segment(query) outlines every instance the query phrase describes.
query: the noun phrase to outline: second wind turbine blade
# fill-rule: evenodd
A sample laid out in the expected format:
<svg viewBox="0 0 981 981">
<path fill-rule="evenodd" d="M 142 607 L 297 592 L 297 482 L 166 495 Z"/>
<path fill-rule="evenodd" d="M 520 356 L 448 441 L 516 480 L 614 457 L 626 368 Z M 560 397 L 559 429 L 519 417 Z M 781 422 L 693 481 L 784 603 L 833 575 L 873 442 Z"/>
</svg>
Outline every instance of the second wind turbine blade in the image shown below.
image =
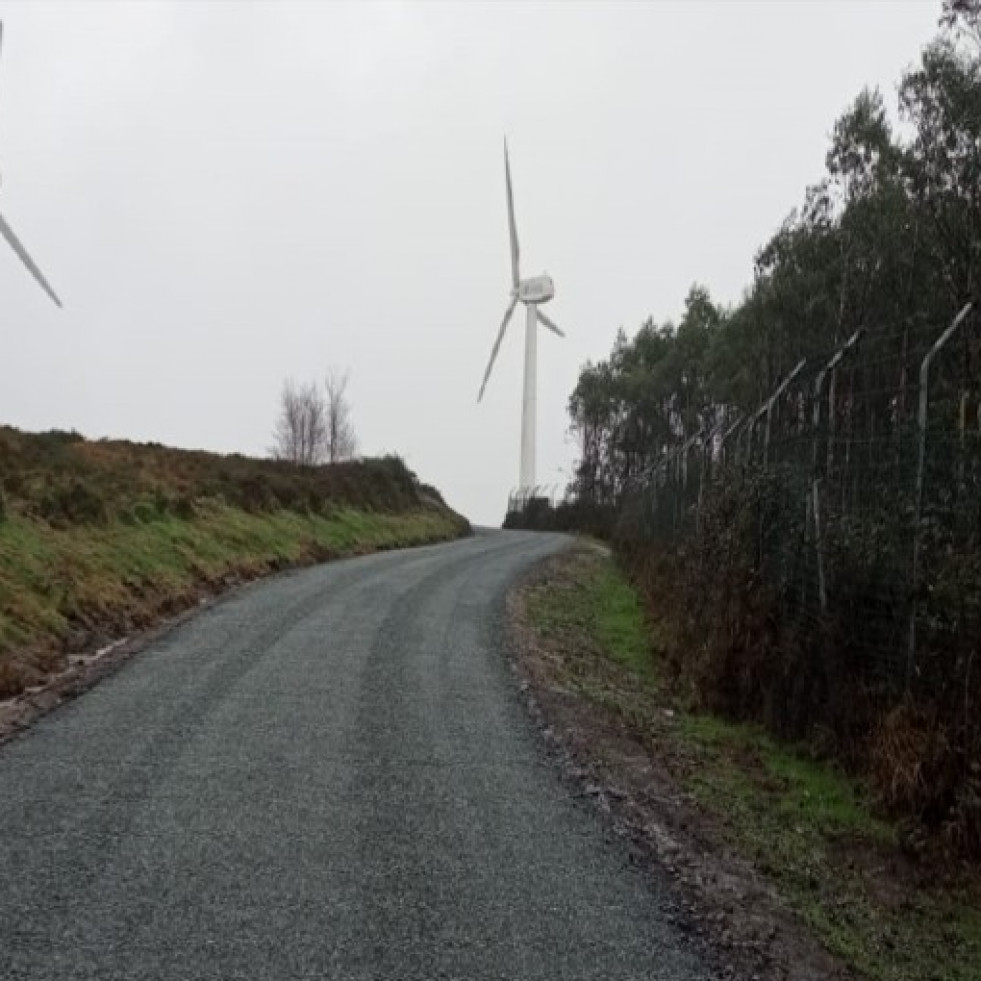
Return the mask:
<svg viewBox="0 0 981 981">
<path fill-rule="evenodd" d="M 516 289 L 519 283 L 519 248 L 514 211 L 513 195 L 506 139 L 505 141 L 506 186 L 512 270 L 512 285 Z"/>
<path fill-rule="evenodd" d="M 517 298 L 513 297 L 510 302 L 505 313 L 499 332 L 494 343 L 490 357 L 482 382 L 478 396 L 478 402 L 481 401 L 488 380 L 508 324 L 512 316 L 517 303 Z"/>
<path fill-rule="evenodd" d="M 58 307 L 62 306 L 61 302 L 39 268 L 30 256 L 5 219 L 0 214 L 0 234 L 9 244 L 40 285 Z"/>
<path fill-rule="evenodd" d="M 545 326 L 556 334 L 561 337 L 565 337 L 564 332 L 546 315 L 542 311 L 539 305 L 537 312 L 537 317 Z"/>
</svg>

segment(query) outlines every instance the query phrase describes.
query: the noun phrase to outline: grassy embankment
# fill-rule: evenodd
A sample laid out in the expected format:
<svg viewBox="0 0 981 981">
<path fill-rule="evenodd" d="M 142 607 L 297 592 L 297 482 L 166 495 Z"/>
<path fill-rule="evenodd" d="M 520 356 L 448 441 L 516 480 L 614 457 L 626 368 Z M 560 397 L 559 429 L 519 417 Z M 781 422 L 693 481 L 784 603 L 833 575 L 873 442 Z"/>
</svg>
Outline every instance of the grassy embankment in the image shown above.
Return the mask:
<svg viewBox="0 0 981 981">
<path fill-rule="evenodd" d="M 446 540 L 467 533 L 469 524 L 445 505 L 436 490 L 421 484 L 397 457 L 305 469 L 273 462 L 117 442 L 88 442 L 73 434 L 54 433 L 31 435 L 0 428 L 0 697 L 13 695 L 64 667 L 69 654 L 147 626 L 232 583 L 285 567 L 376 550 Z"/>
<path fill-rule="evenodd" d="M 981 973 L 981 892 L 968 876 L 938 882 L 899 851 L 897 829 L 880 818 L 857 785 L 832 766 L 798 749 L 777 743 L 757 727 L 736 724 L 689 710 L 668 684 L 657 626 L 647 621 L 638 597 L 611 559 L 592 551 L 580 550 L 556 564 L 543 582 L 528 588 L 525 605 L 535 631 L 547 648 L 562 652 L 559 682 L 619 717 L 652 754 L 665 763 L 680 790 L 690 794 L 705 817 L 704 828 L 717 843 L 749 859 L 776 888 L 783 900 L 815 931 L 825 945 L 862 974 L 879 981 L 934 979 L 938 981 L 979 981 Z M 616 675 L 610 675 L 610 660 L 619 665 Z"/>
</svg>

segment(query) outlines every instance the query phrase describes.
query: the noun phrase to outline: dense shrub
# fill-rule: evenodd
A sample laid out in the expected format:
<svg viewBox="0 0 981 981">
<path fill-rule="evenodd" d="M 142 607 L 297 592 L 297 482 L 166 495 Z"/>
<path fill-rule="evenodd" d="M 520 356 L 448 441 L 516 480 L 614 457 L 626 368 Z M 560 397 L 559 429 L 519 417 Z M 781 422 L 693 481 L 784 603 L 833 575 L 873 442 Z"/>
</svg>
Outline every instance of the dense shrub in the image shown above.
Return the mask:
<svg viewBox="0 0 981 981">
<path fill-rule="evenodd" d="M 672 542 L 653 518 L 653 506 L 623 507 L 613 539 L 618 554 L 671 643 L 667 645 L 668 677 L 697 704 L 732 718 L 757 722 L 784 738 L 809 741 L 815 749 L 866 775 L 883 808 L 910 821 L 914 839 L 948 848 L 951 854 L 981 858 L 981 672 L 972 669 L 978 638 L 968 627 L 973 616 L 952 598 L 973 596 L 980 581 L 976 552 L 946 544 L 929 548 L 931 578 L 922 598 L 918 668 L 909 688 L 903 685 L 910 590 L 901 570 L 908 569 L 909 516 L 898 500 L 868 509 L 860 520 L 840 522 L 829 537 L 826 558 L 829 600 L 823 613 L 813 591 L 813 541 L 809 540 L 799 490 L 788 473 L 776 468 L 764 473 L 730 472 L 702 498 L 697 520 L 687 522 L 685 537 Z"/>
<path fill-rule="evenodd" d="M 39 503 L 40 515 L 53 525 L 78 524 L 105 524 L 108 519 L 108 513 L 104 499 L 85 480 L 73 479 L 66 485 L 53 487 L 44 494 Z"/>
<path fill-rule="evenodd" d="M 531 498 L 523 504 L 509 508 L 503 523 L 503 528 L 539 531 L 568 532 L 579 532 L 604 538 L 609 537 L 616 518 L 616 513 L 613 509 L 588 502 L 568 499 L 554 505 L 548 498 Z"/>
<path fill-rule="evenodd" d="M 395 455 L 314 467 L 300 467 L 284 461 L 250 459 L 239 454 L 225 455 L 170 449 L 157 444 L 135 444 L 122 441 L 87 441 L 77 433 L 56 431 L 40 434 L 24 434 L 10 428 L 0 428 L 0 471 L 8 503 L 17 501 L 25 512 L 39 515 L 55 525 L 102 523 L 114 519 L 144 523 L 168 518 L 193 519 L 199 502 L 216 501 L 251 512 L 289 511 L 322 514 L 347 507 L 395 514 L 423 507 L 445 508 L 434 488 L 424 488 L 402 459 Z"/>
<path fill-rule="evenodd" d="M 616 511 L 610 531 L 618 553 L 677 642 L 673 665 L 678 679 L 703 704 L 735 717 L 757 720 L 783 736 L 807 738 L 869 776 L 884 805 L 908 816 L 926 836 L 981 858 L 981 391 L 981 318 L 976 267 L 981 225 L 981 2 L 944 0 L 938 33 L 899 83 L 900 130 L 896 130 L 881 92 L 863 90 L 834 125 L 822 177 L 756 255 L 753 282 L 736 305 L 718 305 L 702 285 L 693 284 L 678 322 L 647 320 L 632 338 L 620 330 L 608 358 L 583 367 L 568 406 L 581 455 L 570 481 L 577 499 Z M 528 513 L 515 521 L 554 521 L 556 516 Z"/>
</svg>

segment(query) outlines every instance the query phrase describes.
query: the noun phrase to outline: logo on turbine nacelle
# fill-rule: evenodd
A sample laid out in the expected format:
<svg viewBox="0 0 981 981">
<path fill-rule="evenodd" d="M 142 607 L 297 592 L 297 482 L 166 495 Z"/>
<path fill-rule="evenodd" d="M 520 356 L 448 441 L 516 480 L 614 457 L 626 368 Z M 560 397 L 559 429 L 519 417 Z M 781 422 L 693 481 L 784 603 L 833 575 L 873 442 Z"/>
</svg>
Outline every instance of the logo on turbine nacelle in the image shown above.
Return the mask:
<svg viewBox="0 0 981 981">
<path fill-rule="evenodd" d="M 546 274 L 524 280 L 519 283 L 517 290 L 518 299 L 526 303 L 545 303 L 554 297 L 554 285 L 551 277 Z"/>
</svg>

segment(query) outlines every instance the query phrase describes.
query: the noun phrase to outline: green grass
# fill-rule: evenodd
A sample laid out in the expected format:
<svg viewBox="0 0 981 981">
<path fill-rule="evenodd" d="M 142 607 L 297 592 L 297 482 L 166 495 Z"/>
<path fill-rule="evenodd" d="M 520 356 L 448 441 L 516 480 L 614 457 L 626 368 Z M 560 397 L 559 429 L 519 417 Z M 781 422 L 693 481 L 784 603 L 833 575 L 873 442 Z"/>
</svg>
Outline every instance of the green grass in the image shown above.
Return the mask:
<svg viewBox="0 0 981 981">
<path fill-rule="evenodd" d="M 603 563 L 598 575 L 589 584 L 587 599 L 595 614 L 594 625 L 595 637 L 601 647 L 620 663 L 640 673 L 647 674 L 652 672 L 654 664 L 654 655 L 650 633 L 644 621 L 642 608 L 636 593 L 624 580 L 612 563 Z"/>
<path fill-rule="evenodd" d="M 571 582 L 551 583 L 548 588 L 536 591 L 530 598 L 529 611 L 536 629 L 544 637 L 560 640 L 569 633 L 589 636 L 597 648 L 650 682 L 654 681 L 655 655 L 651 634 L 636 594 L 610 560 L 596 561 L 592 574 Z"/>
<path fill-rule="evenodd" d="M 256 575 L 278 567 L 385 548 L 407 546 L 456 537 L 464 528 L 459 518 L 445 509 L 429 508 L 393 514 L 361 512 L 347 507 L 326 516 L 281 510 L 254 514 L 217 502 L 200 504 L 190 520 L 167 515 L 145 523 L 113 521 L 106 525 L 74 525 L 59 529 L 26 517 L 10 515 L 0 526 L 0 694 L 11 694 L 61 664 L 61 644 L 75 630 L 118 633 L 150 623 L 165 611 L 192 601 L 195 589 L 230 575 Z"/>
<path fill-rule="evenodd" d="M 697 750 L 697 763 L 684 782 L 707 812 L 725 819 L 725 836 L 778 886 L 780 893 L 833 951 L 869 978 L 890 981 L 936 978 L 945 981 L 977 981 L 981 974 L 981 912 L 952 890 L 917 888 L 908 876 L 892 876 L 881 869 L 898 860 L 896 829 L 876 817 L 857 785 L 830 765 L 820 763 L 775 742 L 755 726 L 737 725 L 708 716 L 689 716 L 680 720 L 680 737 Z"/>
<path fill-rule="evenodd" d="M 680 726 L 683 736 L 710 757 L 733 756 L 751 762 L 772 785 L 781 788 L 775 816 L 780 822 L 798 828 L 807 826 L 826 834 L 853 832 L 869 835 L 885 843 L 895 844 L 895 836 L 889 826 L 873 817 L 868 802 L 864 800 L 856 784 L 829 764 L 814 761 L 806 755 L 806 749 L 798 752 L 777 742 L 757 726 L 735 723 L 709 715 L 692 714 L 680 717 Z"/>
<path fill-rule="evenodd" d="M 568 654 L 566 669 L 580 693 L 635 724 L 639 735 L 666 758 L 676 761 L 677 779 L 718 826 L 720 839 L 748 858 L 773 882 L 780 894 L 832 951 L 874 981 L 981 981 L 981 914 L 976 901 L 952 888 L 918 886 L 904 869 L 895 828 L 878 817 L 858 784 L 833 766 L 810 757 L 804 748 L 781 744 L 756 727 L 684 710 L 658 680 L 659 638 L 652 636 L 637 596 L 611 560 L 583 550 L 562 572 L 528 593 L 527 608 L 533 625 L 544 639 L 568 653 L 587 647 L 623 667 L 637 679 L 632 691 L 591 668 L 589 659 Z M 665 705 L 673 709 L 672 723 L 663 723 Z M 648 720 L 659 719 L 655 732 Z"/>
</svg>

